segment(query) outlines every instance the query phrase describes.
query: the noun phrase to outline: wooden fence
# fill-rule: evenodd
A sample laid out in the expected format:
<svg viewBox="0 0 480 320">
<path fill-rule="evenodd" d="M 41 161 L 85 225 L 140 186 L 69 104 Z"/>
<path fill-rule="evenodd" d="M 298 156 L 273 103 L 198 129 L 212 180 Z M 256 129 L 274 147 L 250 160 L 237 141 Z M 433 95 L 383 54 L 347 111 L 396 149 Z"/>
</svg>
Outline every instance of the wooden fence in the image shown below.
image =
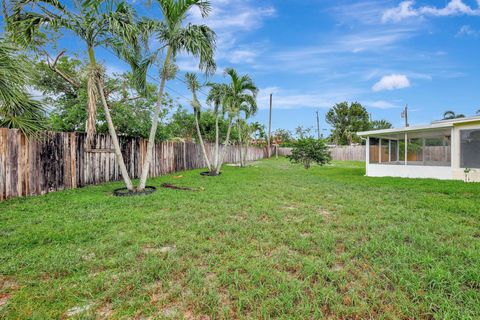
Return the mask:
<svg viewBox="0 0 480 320">
<path fill-rule="evenodd" d="M 330 152 L 333 160 L 342 161 L 365 161 L 366 157 L 364 152 L 366 151 L 365 146 L 360 145 L 358 146 L 341 146 L 329 147 Z M 291 154 L 292 148 L 282 147 L 278 147 L 278 156 L 286 156 Z"/>
<path fill-rule="evenodd" d="M 358 145 L 356 146 L 337 146 L 329 148 L 332 158 L 332 160 L 343 161 L 366 161 L 366 146 L 362 145 Z"/>
<path fill-rule="evenodd" d="M 0 200 L 21 196 L 44 194 L 53 191 L 74 188 L 111 181 L 121 180 L 121 176 L 114 153 L 104 151 L 113 148 L 110 135 L 96 135 L 93 142 L 93 152 L 85 150 L 85 135 L 78 133 L 68 133 L 48 132 L 39 139 L 27 139 L 19 130 L 13 129 L 0 128 Z M 158 176 L 178 171 L 201 168 L 205 165 L 200 146 L 192 142 L 162 142 L 155 145 L 152 164 L 149 173 L 150 177 Z M 132 138 L 120 137 L 121 148 L 127 168 L 132 178 L 139 178 L 146 151 L 147 140 L 140 138 Z M 247 160 L 251 161 L 267 158 L 267 148 L 248 147 Z M 225 163 L 234 163 L 239 162 L 238 146 L 229 146 L 226 152 Z M 207 150 L 212 156 L 213 152 L 213 144 L 207 144 Z"/>
</svg>

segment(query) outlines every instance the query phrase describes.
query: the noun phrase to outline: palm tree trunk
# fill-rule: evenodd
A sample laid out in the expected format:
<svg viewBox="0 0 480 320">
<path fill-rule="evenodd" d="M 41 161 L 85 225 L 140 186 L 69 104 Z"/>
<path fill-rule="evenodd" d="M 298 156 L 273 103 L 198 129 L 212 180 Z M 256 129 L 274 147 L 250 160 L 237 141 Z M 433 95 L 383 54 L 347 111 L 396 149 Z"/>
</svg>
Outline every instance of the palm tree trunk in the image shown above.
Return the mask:
<svg viewBox="0 0 480 320">
<path fill-rule="evenodd" d="M 145 159 L 143 166 L 139 185 L 137 190 L 142 190 L 145 188 L 147 179 L 148 177 L 150 164 L 152 159 L 152 155 L 153 149 L 155 142 L 155 138 L 158 125 L 158 121 L 160 110 L 162 105 L 164 92 L 168 74 L 168 69 L 170 62 L 172 51 L 171 47 L 168 47 L 162 72 L 161 82 L 160 83 L 157 102 L 156 106 L 152 120 L 152 124 L 149 136 L 149 139 L 147 147 L 147 151 Z"/>
<path fill-rule="evenodd" d="M 96 82 L 99 94 L 100 95 L 110 135 L 113 143 L 115 155 L 126 187 L 129 191 L 133 191 L 134 189 L 133 185 L 126 167 L 120 147 L 118 139 L 111 116 L 109 108 L 104 93 L 103 87 L 102 80 L 98 77 Z"/>
<path fill-rule="evenodd" d="M 87 97 L 88 95 L 87 104 L 87 112 L 88 114 L 86 126 L 86 131 L 87 135 L 86 144 L 87 150 L 91 150 L 93 138 L 96 132 L 96 119 L 97 99 L 96 80 L 97 66 L 95 57 L 93 47 L 89 45 L 88 47 L 88 51 L 90 63 L 88 74 L 87 85 Z"/>
<path fill-rule="evenodd" d="M 209 158 L 206 151 L 205 146 L 201 132 L 199 122 L 198 110 L 194 110 L 195 116 L 195 121 L 197 133 L 201 148 L 209 173 L 211 171 L 211 167 L 210 163 Z"/>
<path fill-rule="evenodd" d="M 229 145 L 230 141 L 230 137 L 233 119 L 234 118 L 230 118 L 229 121 L 229 126 L 228 126 L 226 138 L 224 144 L 224 148 L 220 157 L 220 159 L 218 165 L 216 169 L 216 174 L 219 174 L 223 163 L 227 148 Z"/>
<path fill-rule="evenodd" d="M 241 132 L 240 120 L 240 116 L 238 116 L 237 119 L 237 128 L 239 140 L 239 148 L 240 166 L 243 167 L 244 167 L 243 158 L 243 152 L 242 148 L 243 148 Z"/>
<path fill-rule="evenodd" d="M 219 154 L 219 116 L 217 113 L 215 121 L 215 140 L 214 159 L 214 169 L 216 172 L 217 166 L 218 168 Z"/>
</svg>

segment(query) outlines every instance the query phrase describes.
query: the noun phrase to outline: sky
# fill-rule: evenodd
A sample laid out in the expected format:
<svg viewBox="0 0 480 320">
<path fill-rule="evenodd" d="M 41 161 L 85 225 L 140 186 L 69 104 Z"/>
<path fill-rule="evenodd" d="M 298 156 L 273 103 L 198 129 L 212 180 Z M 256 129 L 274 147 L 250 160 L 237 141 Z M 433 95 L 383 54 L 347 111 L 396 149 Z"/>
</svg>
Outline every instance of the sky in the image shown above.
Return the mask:
<svg viewBox="0 0 480 320">
<path fill-rule="evenodd" d="M 408 104 L 410 125 L 423 124 L 441 118 L 444 111 L 450 110 L 472 116 L 480 107 L 480 0 L 401 1 L 395 0 L 367 0 L 359 1 L 337 0 L 212 0 L 212 13 L 204 20 L 195 9 L 190 12 L 188 22 L 208 24 L 217 34 L 217 72 L 209 81 L 226 81 L 222 74 L 224 67 L 232 67 L 242 74 L 249 74 L 260 89 L 258 97 L 259 112 L 252 120 L 268 125 L 269 94 L 273 93 L 273 130 L 280 128 L 292 130 L 297 126 L 316 127 L 316 111 L 320 114 L 322 131 L 330 129 L 325 122 L 325 114 L 335 103 L 345 101 L 358 101 L 367 108 L 373 119 L 386 119 L 396 127 L 402 125 L 401 110 Z M 190 95 L 184 83 L 174 79 L 168 85 L 167 91 L 187 108 Z M 126 71 L 129 67 L 104 50 L 100 50 L 98 54 L 110 73 Z M 151 7 L 141 0 L 131 0 L 139 14 L 162 18 L 154 0 Z M 177 60 L 181 78 L 184 72 L 198 72 L 196 60 L 181 54 Z M 83 56 L 85 49 L 83 44 L 66 35 L 59 46 Z M 156 70 L 150 72 L 155 77 Z"/>
</svg>

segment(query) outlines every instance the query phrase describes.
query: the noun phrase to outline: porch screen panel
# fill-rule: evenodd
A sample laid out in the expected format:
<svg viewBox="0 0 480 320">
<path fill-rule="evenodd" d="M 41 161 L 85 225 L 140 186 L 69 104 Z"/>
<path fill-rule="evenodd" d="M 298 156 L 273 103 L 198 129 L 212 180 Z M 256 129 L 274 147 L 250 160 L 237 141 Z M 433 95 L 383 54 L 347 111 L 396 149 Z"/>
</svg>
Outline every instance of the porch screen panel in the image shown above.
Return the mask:
<svg viewBox="0 0 480 320">
<path fill-rule="evenodd" d="M 368 163 L 379 163 L 379 139 L 375 138 L 370 138 L 370 142 L 369 155 L 370 162 Z"/>
<path fill-rule="evenodd" d="M 470 130 L 460 130 L 461 142 L 460 150 L 461 168 L 480 168 L 480 129 L 474 129 Z"/>
</svg>

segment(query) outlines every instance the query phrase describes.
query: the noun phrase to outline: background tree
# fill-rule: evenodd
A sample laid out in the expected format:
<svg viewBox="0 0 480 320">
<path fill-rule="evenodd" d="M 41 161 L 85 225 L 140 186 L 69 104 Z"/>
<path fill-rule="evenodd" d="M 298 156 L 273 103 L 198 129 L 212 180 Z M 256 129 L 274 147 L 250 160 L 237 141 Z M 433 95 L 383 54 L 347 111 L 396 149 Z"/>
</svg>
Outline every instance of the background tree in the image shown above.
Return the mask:
<svg viewBox="0 0 480 320">
<path fill-rule="evenodd" d="M 302 126 L 297 126 L 295 129 L 295 135 L 297 139 L 302 139 L 306 138 L 311 137 L 311 133 L 312 129 L 310 128 L 306 128 Z"/>
<path fill-rule="evenodd" d="M 369 130 L 374 130 L 389 129 L 393 127 L 391 123 L 389 121 L 385 120 L 374 120 L 370 122 L 370 126 Z"/>
<path fill-rule="evenodd" d="M 330 153 L 323 139 L 317 139 L 310 137 L 304 138 L 298 140 L 292 149 L 292 154 L 287 156 L 290 161 L 296 163 L 302 163 L 306 170 L 310 168 L 312 162 L 315 162 L 321 166 L 325 164 L 330 162 L 331 158 Z"/>
<path fill-rule="evenodd" d="M 28 60 L 24 57 L 17 55 L 18 49 L 12 44 L 7 42 L 2 38 L 0 38 L 0 126 L 11 128 L 18 128 L 27 134 L 33 134 L 44 127 L 44 111 L 40 102 L 34 99 L 28 91 L 27 85 L 30 81 L 33 71 Z"/>
<path fill-rule="evenodd" d="M 210 2 L 206 0 L 156 0 L 163 14 L 163 21 L 157 27 L 158 40 L 164 46 L 166 51 L 165 56 L 161 70 L 161 77 L 159 85 L 157 101 L 153 114 L 151 127 L 145 160 L 143 166 L 138 189 L 142 191 L 145 187 L 149 171 L 158 123 L 158 120 L 163 101 L 163 97 L 167 80 L 173 76 L 171 63 L 175 60 L 176 56 L 180 51 L 191 55 L 199 59 L 199 68 L 209 73 L 215 72 L 216 66 L 214 59 L 215 39 L 215 34 L 210 28 L 205 25 L 196 25 L 190 24 L 184 25 L 184 22 L 190 9 L 197 7 L 203 18 L 207 17 L 211 9 Z"/>
<path fill-rule="evenodd" d="M 348 102 L 341 102 L 332 107 L 326 114 L 326 120 L 333 128 L 330 138 L 332 142 L 338 145 L 347 145 L 361 142 L 361 139 L 356 134 L 356 132 L 369 130 L 370 126 L 370 118 L 367 111 L 360 103 L 356 102 L 352 103 L 349 106 Z"/>
<path fill-rule="evenodd" d="M 454 119 L 463 118 L 466 116 L 463 114 L 457 114 L 453 111 L 449 110 L 445 112 L 444 112 L 443 116 L 443 120 L 449 120 Z"/>
<path fill-rule="evenodd" d="M 278 129 L 276 130 L 275 130 L 272 136 L 272 140 L 273 142 L 278 144 L 283 147 L 290 147 L 295 143 L 294 138 L 292 134 L 289 130 L 283 129 Z"/>
</svg>

